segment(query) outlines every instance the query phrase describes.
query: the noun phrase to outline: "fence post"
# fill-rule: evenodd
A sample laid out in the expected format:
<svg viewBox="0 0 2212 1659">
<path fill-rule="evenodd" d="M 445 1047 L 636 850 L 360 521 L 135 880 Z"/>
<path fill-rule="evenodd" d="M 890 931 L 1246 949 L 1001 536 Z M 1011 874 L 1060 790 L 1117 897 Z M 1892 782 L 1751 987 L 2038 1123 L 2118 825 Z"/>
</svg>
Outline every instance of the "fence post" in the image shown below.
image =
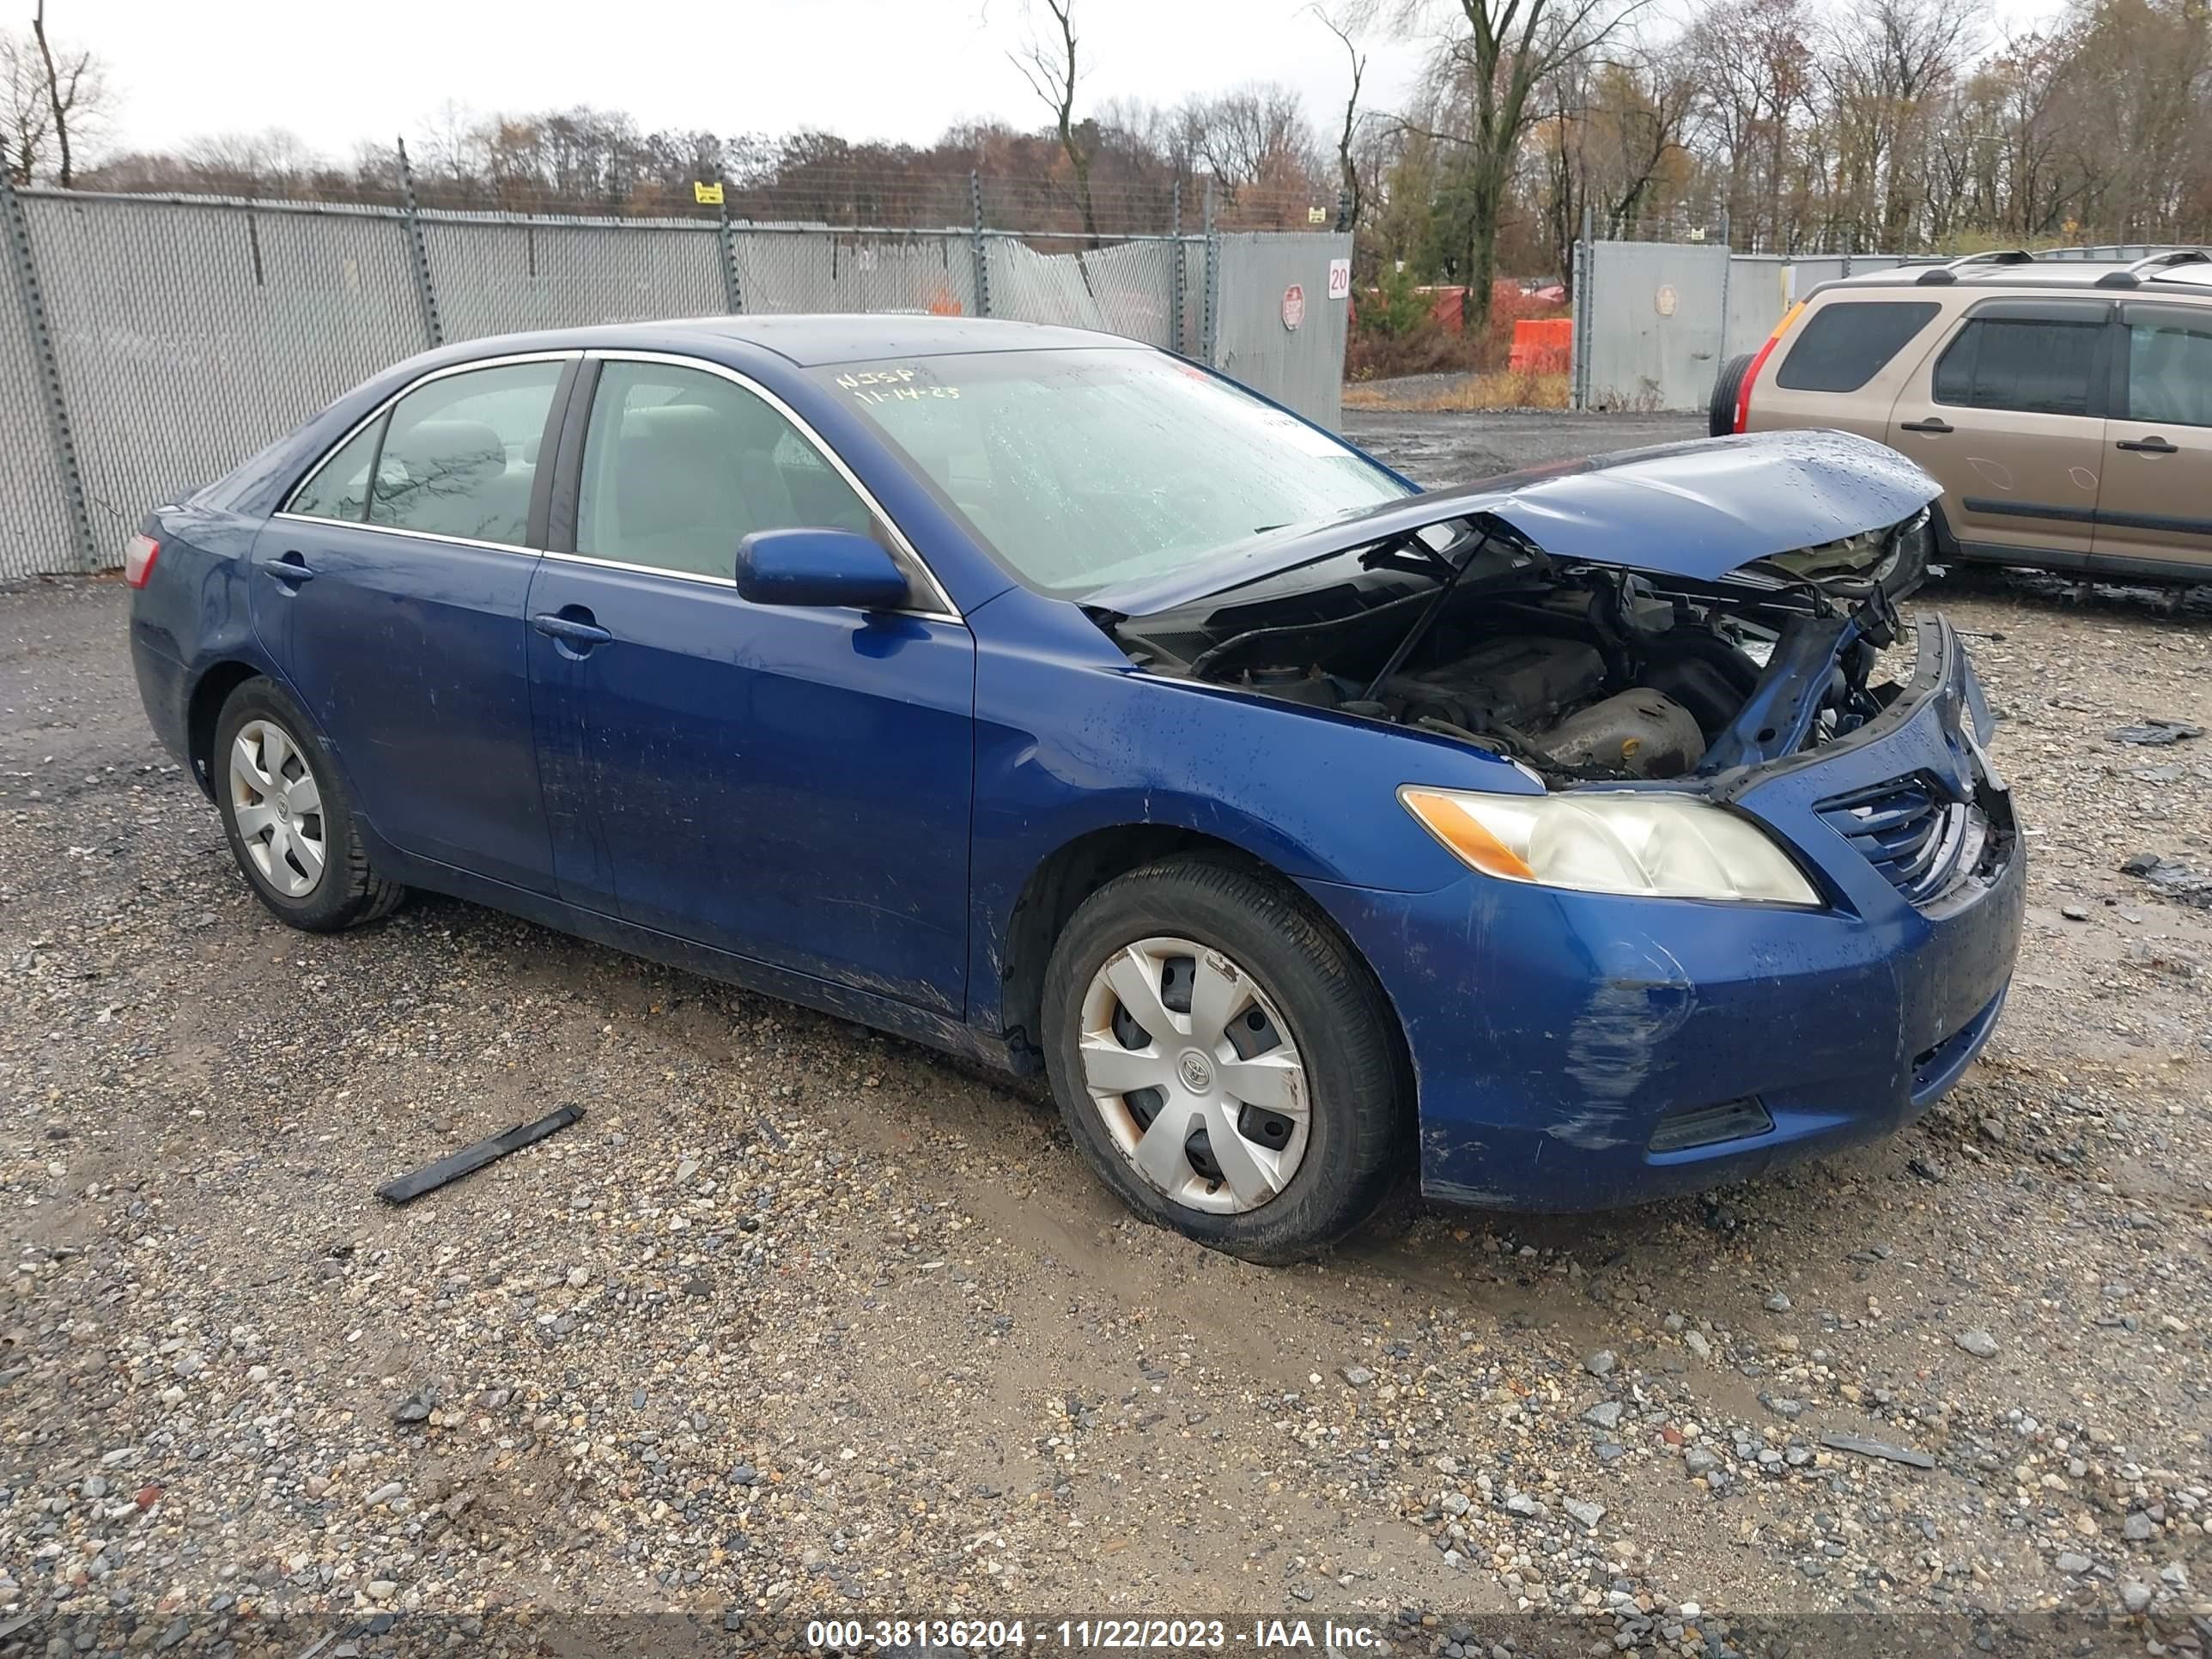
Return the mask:
<svg viewBox="0 0 2212 1659">
<path fill-rule="evenodd" d="M 1724 364 L 1730 354 L 1729 325 L 1729 296 L 1733 270 L 1734 252 L 1730 245 L 1728 213 L 1724 208 L 1720 216 L 1720 240 L 1724 254 L 1721 272 L 1719 343 L 1716 362 Z"/>
<path fill-rule="evenodd" d="M 25 316 L 32 356 L 41 387 L 55 462 L 61 479 L 80 567 L 88 572 L 97 568 L 97 556 L 83 483 L 67 416 L 63 383 L 36 270 L 27 218 L 5 169 L 0 167 L 0 210 L 15 286 Z"/>
<path fill-rule="evenodd" d="M 1594 330 L 1591 287 L 1595 264 L 1592 240 L 1594 220 L 1587 200 L 1583 210 L 1580 236 L 1575 252 L 1576 276 L 1574 295 L 1573 361 L 1571 380 L 1571 405 L 1578 410 L 1587 409 L 1589 397 L 1589 362 Z"/>
<path fill-rule="evenodd" d="M 1182 239 L 1182 181 L 1180 176 L 1172 182 L 1170 205 L 1171 267 L 1173 349 L 1180 354 L 1184 349 L 1187 287 L 1186 252 Z"/>
<path fill-rule="evenodd" d="M 992 313 L 989 289 L 988 253 L 985 239 L 985 226 L 979 170 L 970 169 L 972 228 L 971 233 L 971 251 L 976 315 L 988 318 Z"/>
<path fill-rule="evenodd" d="M 1220 367 L 1217 361 L 1220 252 L 1220 239 L 1216 220 L 1214 179 L 1208 176 L 1204 204 L 1204 224 L 1206 253 L 1206 263 L 1202 295 L 1200 354 L 1202 362 L 1212 367 Z"/>
<path fill-rule="evenodd" d="M 742 313 L 744 307 L 734 234 L 729 215 L 726 199 L 718 205 L 719 225 L 717 234 L 726 310 L 731 314 Z"/>
<path fill-rule="evenodd" d="M 410 240 L 414 282 L 428 345 L 434 349 L 445 342 L 410 165 L 403 138 L 398 143 L 398 161 L 403 190 L 403 213 Z"/>
</svg>

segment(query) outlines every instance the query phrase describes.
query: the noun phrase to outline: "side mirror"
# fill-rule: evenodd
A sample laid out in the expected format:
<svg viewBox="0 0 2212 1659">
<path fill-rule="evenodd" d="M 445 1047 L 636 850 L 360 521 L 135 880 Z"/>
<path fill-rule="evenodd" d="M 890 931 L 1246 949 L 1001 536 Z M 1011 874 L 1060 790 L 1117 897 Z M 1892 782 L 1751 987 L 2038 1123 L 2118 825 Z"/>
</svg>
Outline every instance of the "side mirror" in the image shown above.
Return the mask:
<svg viewBox="0 0 2212 1659">
<path fill-rule="evenodd" d="M 748 602 L 770 605 L 836 606 L 866 610 L 896 609 L 909 603 L 909 583 L 889 552 L 868 537 L 845 530 L 797 528 L 757 532 L 744 538 L 736 555 L 735 577 L 738 593 Z"/>
</svg>

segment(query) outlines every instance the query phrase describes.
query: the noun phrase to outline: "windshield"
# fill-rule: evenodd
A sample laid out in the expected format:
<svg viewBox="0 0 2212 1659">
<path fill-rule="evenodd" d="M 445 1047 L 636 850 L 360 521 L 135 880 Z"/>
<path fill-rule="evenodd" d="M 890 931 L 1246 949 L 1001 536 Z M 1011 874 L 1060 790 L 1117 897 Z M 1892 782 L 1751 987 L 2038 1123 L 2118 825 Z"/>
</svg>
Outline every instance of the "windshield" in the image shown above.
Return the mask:
<svg viewBox="0 0 2212 1659">
<path fill-rule="evenodd" d="M 951 355 L 816 369 L 817 380 L 867 420 L 959 514 L 1002 563 L 1029 586 L 1069 598 L 1183 569 L 1262 532 L 1310 526 L 1416 492 L 1332 437 L 1190 365 L 1157 351 L 1105 348 Z"/>
</svg>

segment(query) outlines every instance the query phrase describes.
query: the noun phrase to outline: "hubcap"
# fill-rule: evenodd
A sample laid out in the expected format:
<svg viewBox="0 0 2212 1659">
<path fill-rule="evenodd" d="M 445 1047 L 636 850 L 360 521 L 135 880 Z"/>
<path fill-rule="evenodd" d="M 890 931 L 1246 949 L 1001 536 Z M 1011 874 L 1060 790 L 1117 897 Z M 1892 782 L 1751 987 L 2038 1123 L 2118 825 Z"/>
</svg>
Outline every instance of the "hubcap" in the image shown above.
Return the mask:
<svg viewBox="0 0 2212 1659">
<path fill-rule="evenodd" d="M 242 844 L 258 872 L 271 887 L 289 898 L 302 898 L 314 891 L 326 867 L 324 823 L 319 787 L 295 741 L 280 726 L 258 719 L 244 725 L 234 738 L 228 769 L 233 813 Z"/>
<path fill-rule="evenodd" d="M 1093 975 L 1084 1000 L 1079 1049 L 1084 1085 L 1115 1145 L 1142 1179 L 1176 1204 L 1211 1213 L 1244 1213 L 1270 1201 L 1291 1182 L 1307 1152 L 1312 1113 L 1306 1075 L 1286 1022 L 1250 975 L 1224 953 L 1186 939 L 1156 936 L 1131 944 L 1109 958 Z"/>
</svg>

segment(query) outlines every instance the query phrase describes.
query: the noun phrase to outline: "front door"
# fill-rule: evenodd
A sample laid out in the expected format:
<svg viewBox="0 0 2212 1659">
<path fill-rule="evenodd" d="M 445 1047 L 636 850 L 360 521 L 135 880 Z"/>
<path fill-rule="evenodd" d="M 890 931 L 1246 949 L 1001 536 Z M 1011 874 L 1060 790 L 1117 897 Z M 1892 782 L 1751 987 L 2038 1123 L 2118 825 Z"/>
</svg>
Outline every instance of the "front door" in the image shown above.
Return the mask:
<svg viewBox="0 0 2212 1659">
<path fill-rule="evenodd" d="M 2194 574 L 2197 580 L 2212 580 L 2212 308 L 2130 302 L 2123 305 L 2122 385 L 2112 416 L 2105 422 L 2105 468 L 2094 550 L 2095 567 L 2116 574 Z"/>
<path fill-rule="evenodd" d="M 251 608 L 258 634 L 332 747 L 373 829 L 400 850 L 511 884 L 550 892 L 553 866 L 532 744 L 524 608 L 538 555 L 530 548 L 536 461 L 568 359 L 555 357 L 441 374 L 418 386 L 351 438 L 301 485 L 256 540 Z"/>
<path fill-rule="evenodd" d="M 964 1002 L 975 647 L 965 624 L 943 615 L 755 605 L 738 598 L 732 577 L 738 542 L 756 529 L 837 526 L 875 534 L 910 559 L 848 480 L 780 408 L 724 372 L 665 362 L 611 358 L 601 363 L 577 471 L 574 552 L 549 554 L 533 581 L 528 606 L 540 750 L 563 896 L 648 927 L 779 966 L 956 1014 Z"/>
<path fill-rule="evenodd" d="M 2111 306 L 2103 301 L 1988 301 L 1968 314 L 1952 337 L 1915 373 L 1893 407 L 1886 441 L 1931 473 L 1943 485 L 1943 512 L 1956 538 L 1985 553 L 2012 547 L 2051 565 L 2086 566 L 2092 540 L 2104 457 L 2101 368 Z"/>
</svg>

